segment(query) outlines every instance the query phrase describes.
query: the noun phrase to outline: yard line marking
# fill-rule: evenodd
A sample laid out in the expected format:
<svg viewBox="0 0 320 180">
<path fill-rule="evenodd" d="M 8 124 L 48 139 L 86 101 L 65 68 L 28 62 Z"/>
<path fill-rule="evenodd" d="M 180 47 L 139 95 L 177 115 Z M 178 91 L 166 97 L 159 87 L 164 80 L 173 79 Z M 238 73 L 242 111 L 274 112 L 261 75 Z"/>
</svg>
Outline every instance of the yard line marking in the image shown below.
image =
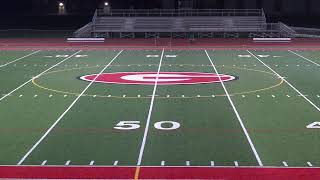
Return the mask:
<svg viewBox="0 0 320 180">
<path fill-rule="evenodd" d="M 190 166 L 190 161 L 186 161 L 186 166 Z"/>
<path fill-rule="evenodd" d="M 46 164 L 47 162 L 47 160 L 44 160 L 41 164 L 42 166 Z"/>
<path fill-rule="evenodd" d="M 71 161 L 69 160 L 67 161 L 66 161 L 65 165 L 68 166 L 69 165 Z"/>
<path fill-rule="evenodd" d="M 0 69 L 1 68 L 8 65 L 23 59 L 30 56 L 40 52 L 42 50 L 37 50 L 39 51 L 36 51 L 24 56 L 14 60 L 6 63 L 2 65 L 0 65 Z"/>
<path fill-rule="evenodd" d="M 164 53 L 164 49 L 163 47 L 162 51 L 159 64 L 158 67 L 157 75 L 155 80 L 155 84 L 153 90 L 153 95 L 151 99 L 148 115 L 143 138 L 141 146 L 137 163 L 137 166 L 140 166 L 141 164 L 143 155 L 146 142 L 149 128 L 150 124 L 151 117 L 153 108 L 153 106 L 155 98 L 156 91 L 158 83 L 159 76 L 162 62 Z"/>
<path fill-rule="evenodd" d="M 316 105 L 310 100 L 305 96 L 303 94 L 284 78 L 282 78 L 284 82 L 285 82 L 294 90 L 299 94 L 308 102 L 315 108 L 320 112 L 320 108 Z M 279 77 L 283 77 L 280 75 L 266 64 L 262 61 L 256 56 L 248 50 L 247 50 L 252 56 L 260 62 L 271 71 L 276 75 Z"/>
<path fill-rule="evenodd" d="M 320 64 L 317 63 L 299 54 L 290 50 L 287 50 L 290 52 L 308 61 L 318 66 L 320 66 Z"/>
<path fill-rule="evenodd" d="M 113 165 L 116 166 L 117 166 L 119 161 L 114 161 Z"/>
<path fill-rule="evenodd" d="M 96 80 L 110 65 L 123 51 L 122 49 L 107 65 L 103 68 L 93 80 L 87 86 L 77 97 L 70 105 L 60 116 L 52 125 L 45 133 L 32 147 L 22 158 L 18 163 L 17 165 L 21 165 L 25 160 L 33 151 L 46 137 L 52 130 L 60 121 L 74 105 L 79 99 Z"/>
<path fill-rule="evenodd" d="M 239 163 L 236 161 L 234 161 L 235 166 L 239 166 Z"/>
<path fill-rule="evenodd" d="M 210 161 L 210 165 L 213 166 L 215 166 L 214 161 Z"/>
<path fill-rule="evenodd" d="M 6 95 L 1 98 L 0 97 L 0 101 L 1 101 L 8 96 L 21 88 L 30 82 L 35 78 L 37 78 L 49 71 L 53 68 L 57 66 L 65 61 L 69 59 L 75 55 L 81 52 L 83 50 L 80 50 L 78 51 L 67 58 L 66 58 L 63 60 L 54 65 L 42 72 L 36 76 L 27 81 L 19 86 L 15 89 L 10 92 Z"/>
<path fill-rule="evenodd" d="M 88 164 L 91 166 L 94 165 L 94 161 L 92 161 Z"/>
<path fill-rule="evenodd" d="M 263 166 L 263 164 L 257 151 L 253 143 L 245 126 L 234 104 L 224 84 L 224 83 L 221 78 L 212 60 L 207 51 L 206 49 L 205 52 L 211 64 L 214 69 L 215 73 L 218 74 L 218 77 L 221 84 L 229 101 L 240 124 L 249 143 L 252 150 L 259 165 L 259 166 Z"/>
<path fill-rule="evenodd" d="M 312 167 L 313 166 L 311 162 L 307 162 L 308 166 Z"/>
<path fill-rule="evenodd" d="M 285 167 L 289 167 L 288 166 L 287 162 L 284 161 L 282 162 Z"/>
<path fill-rule="evenodd" d="M 161 166 L 165 166 L 165 161 L 161 161 Z"/>
</svg>

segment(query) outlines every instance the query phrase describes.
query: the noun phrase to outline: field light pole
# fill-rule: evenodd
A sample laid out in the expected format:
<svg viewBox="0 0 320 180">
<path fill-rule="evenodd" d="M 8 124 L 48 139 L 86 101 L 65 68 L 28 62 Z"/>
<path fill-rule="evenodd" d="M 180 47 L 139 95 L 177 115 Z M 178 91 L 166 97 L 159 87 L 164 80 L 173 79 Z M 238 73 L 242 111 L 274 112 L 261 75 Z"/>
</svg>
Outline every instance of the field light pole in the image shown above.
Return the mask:
<svg viewBox="0 0 320 180">
<path fill-rule="evenodd" d="M 107 2 L 104 2 L 104 6 L 103 11 L 105 14 L 109 14 L 110 12 L 110 7 L 111 9 L 109 2 L 105 1 Z"/>
<path fill-rule="evenodd" d="M 65 4 L 63 2 L 59 2 L 58 5 L 58 14 L 61 14 L 59 15 L 64 14 L 65 14 L 66 9 L 65 8 Z"/>
</svg>

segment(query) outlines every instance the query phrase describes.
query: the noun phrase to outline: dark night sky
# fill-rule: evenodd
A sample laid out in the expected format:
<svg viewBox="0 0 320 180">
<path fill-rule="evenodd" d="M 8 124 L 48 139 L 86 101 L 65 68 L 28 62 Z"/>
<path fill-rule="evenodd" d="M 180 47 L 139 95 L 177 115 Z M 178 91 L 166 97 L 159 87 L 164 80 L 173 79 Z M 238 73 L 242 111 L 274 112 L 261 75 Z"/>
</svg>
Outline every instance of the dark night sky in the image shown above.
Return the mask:
<svg viewBox="0 0 320 180">
<path fill-rule="evenodd" d="M 36 28 L 41 24 L 45 27 L 51 24 L 51 27 L 62 26 L 67 28 L 72 26 L 77 27 L 86 23 L 91 19 L 95 9 L 99 7 L 103 7 L 104 1 L 109 1 L 113 9 L 128 9 L 132 7 L 136 9 L 170 8 L 178 8 L 178 0 L 0 0 L 0 28 L 24 27 L 27 28 L 31 27 Z M 206 8 L 207 9 L 239 9 L 245 8 L 250 9 L 259 8 L 263 8 L 269 20 L 275 22 L 279 20 L 292 23 L 301 22 L 297 25 L 312 24 L 320 24 L 318 19 L 320 18 L 320 0 L 188 0 L 192 1 L 195 9 L 199 8 L 200 9 Z M 66 6 L 66 13 L 62 16 L 58 15 L 58 3 L 63 1 Z M 31 19 L 28 15 L 32 16 Z"/>
<path fill-rule="evenodd" d="M 40 14 L 53 13 L 57 12 L 58 2 L 64 2 L 66 5 L 68 13 L 91 13 L 98 7 L 103 5 L 104 1 L 110 1 L 112 8 L 121 9 L 127 9 L 131 7 L 138 9 L 143 9 L 162 8 L 166 7 L 173 8 L 177 8 L 177 0 L 1 0 L 0 9 L 0 13 L 12 13 L 16 14 L 19 13 L 23 14 L 27 13 Z M 194 8 L 216 8 L 220 9 L 225 8 L 264 8 L 269 14 L 275 12 L 300 14 L 304 15 L 310 13 L 320 13 L 320 0 L 190 0 L 194 2 Z"/>
</svg>

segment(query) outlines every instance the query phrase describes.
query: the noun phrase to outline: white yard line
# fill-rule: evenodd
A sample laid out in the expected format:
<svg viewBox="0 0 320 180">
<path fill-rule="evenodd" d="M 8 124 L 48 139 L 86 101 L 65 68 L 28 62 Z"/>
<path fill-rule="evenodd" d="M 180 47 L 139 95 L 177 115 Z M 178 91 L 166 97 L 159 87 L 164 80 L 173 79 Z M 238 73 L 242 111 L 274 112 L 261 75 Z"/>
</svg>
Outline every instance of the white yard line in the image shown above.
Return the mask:
<svg viewBox="0 0 320 180">
<path fill-rule="evenodd" d="M 6 63 L 2 65 L 0 65 L 0 69 L 1 68 L 8 65 L 23 59 L 37 53 L 41 51 L 42 50 L 37 50 L 39 51 L 36 51 L 22 57 L 16 59 L 12 61 Z"/>
<path fill-rule="evenodd" d="M 294 90 L 302 97 L 308 102 L 315 108 L 320 112 L 320 108 L 317 106 L 310 100 L 297 89 L 290 83 L 284 78 L 275 71 L 261 60 L 256 56 L 248 50 L 246 51 L 249 53 L 256 59 L 260 62 L 271 71 L 285 82 Z"/>
<path fill-rule="evenodd" d="M 320 64 L 317 63 L 299 54 L 293 51 L 289 50 L 288 51 L 308 61 L 318 66 L 320 66 Z"/>
<path fill-rule="evenodd" d="M 45 133 L 32 147 L 22 158 L 17 164 L 17 165 L 21 165 L 25 160 L 33 151 L 46 137 L 52 130 L 60 121 L 67 113 L 75 104 L 79 99 L 87 90 L 96 80 L 110 65 L 123 51 L 124 50 L 122 50 L 102 69 L 99 73 L 86 87 L 77 97 L 70 105 L 60 116 L 52 125 Z"/>
<path fill-rule="evenodd" d="M 237 118 L 246 137 L 254 154 L 257 161 L 259 165 L 259 166 L 263 166 L 263 164 L 257 151 L 253 143 L 245 126 L 234 104 L 225 86 L 223 81 L 222 81 L 216 68 L 212 60 L 207 51 L 206 49 L 205 52 L 211 64 L 214 69 L 215 72 L 218 76 L 220 82 L 230 103 Z"/>
<path fill-rule="evenodd" d="M 23 87 L 34 79 L 39 77 L 49 71 L 55 67 L 59 65 L 65 61 L 69 59 L 75 55 L 81 52 L 81 50 L 78 51 L 70 56 L 66 58 L 58 63 L 52 66 L 41 73 L 34 77 L 22 84 L 18 87 L 7 94 L 0 98 L 0 102 L 1 101 L 8 96 L 14 92 L 18 90 Z"/>
<path fill-rule="evenodd" d="M 157 75 L 156 77 L 155 84 L 153 90 L 153 92 L 150 104 L 148 115 L 146 124 L 143 139 L 141 145 L 138 159 L 137 164 L 137 166 L 140 166 L 142 161 L 144 151 L 147 138 L 149 128 L 150 124 L 151 117 L 153 108 L 153 106 L 155 98 L 156 91 L 158 83 L 158 77 L 160 73 L 161 66 L 164 53 L 164 47 L 162 50 L 160 61 L 158 67 Z"/>
</svg>

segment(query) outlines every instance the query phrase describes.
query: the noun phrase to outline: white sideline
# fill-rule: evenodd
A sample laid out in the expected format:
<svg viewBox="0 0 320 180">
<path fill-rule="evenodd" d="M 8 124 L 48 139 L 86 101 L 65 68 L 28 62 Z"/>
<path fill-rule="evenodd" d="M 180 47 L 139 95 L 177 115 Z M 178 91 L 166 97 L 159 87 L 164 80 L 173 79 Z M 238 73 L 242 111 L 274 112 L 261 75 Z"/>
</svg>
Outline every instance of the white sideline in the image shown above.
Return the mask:
<svg viewBox="0 0 320 180">
<path fill-rule="evenodd" d="M 39 51 L 36 51 L 22 57 L 18 58 L 14 60 L 1 65 L 0 64 L 0 68 L 8 65 L 18 61 L 25 58 L 37 53 L 41 51 L 42 50 L 37 50 Z"/>
<path fill-rule="evenodd" d="M 46 137 L 52 130 L 60 121 L 65 115 L 74 105 L 79 99 L 87 90 L 96 80 L 110 65 L 123 51 L 122 49 L 102 70 L 99 73 L 86 87 L 77 97 L 70 105 L 60 116 L 52 125 L 45 133 L 32 147 L 22 158 L 17 164 L 17 165 L 21 165 L 25 160 L 33 151 Z"/>
<path fill-rule="evenodd" d="M 320 66 L 320 64 L 317 63 L 299 54 L 290 50 L 287 50 L 290 52 L 308 61 L 318 66 Z"/>
<path fill-rule="evenodd" d="M 64 59 L 58 63 L 52 66 L 36 76 L 27 81 L 15 89 L 8 93 L 2 97 L 0 98 L 0 102 L 1 101 L 8 96 L 14 92 L 18 90 L 30 82 L 34 79 L 39 77 L 49 71 L 53 68 L 57 66 L 70 58 L 82 51 L 83 50 L 80 50 L 70 56 Z"/>
<path fill-rule="evenodd" d="M 275 71 L 261 60 L 256 56 L 248 50 L 246 51 L 249 53 L 256 59 L 265 66 L 271 71 L 285 82 L 294 90 L 302 97 L 307 101 L 315 108 L 320 112 L 320 108 L 317 106 L 310 100 L 297 89 L 290 83 L 284 78 Z"/>
<path fill-rule="evenodd" d="M 155 81 L 155 83 L 151 100 L 149 110 L 146 124 L 143 138 L 141 146 L 137 163 L 137 166 L 140 166 L 141 164 L 143 155 L 146 142 L 148 132 L 150 124 L 151 116 L 153 108 L 154 101 L 157 87 L 159 75 L 160 73 L 161 66 L 164 53 L 164 47 L 162 50 L 160 61 L 158 67 L 157 75 Z"/>
<path fill-rule="evenodd" d="M 215 72 L 218 76 L 220 82 L 224 90 L 231 105 L 238 120 L 245 135 L 249 143 L 252 150 L 259 165 L 259 166 L 263 166 L 263 164 L 257 151 L 253 143 L 245 126 L 234 104 L 225 86 L 223 81 L 222 81 L 220 76 L 212 60 L 207 51 L 206 49 L 205 52 L 211 64 L 214 69 Z"/>
</svg>

